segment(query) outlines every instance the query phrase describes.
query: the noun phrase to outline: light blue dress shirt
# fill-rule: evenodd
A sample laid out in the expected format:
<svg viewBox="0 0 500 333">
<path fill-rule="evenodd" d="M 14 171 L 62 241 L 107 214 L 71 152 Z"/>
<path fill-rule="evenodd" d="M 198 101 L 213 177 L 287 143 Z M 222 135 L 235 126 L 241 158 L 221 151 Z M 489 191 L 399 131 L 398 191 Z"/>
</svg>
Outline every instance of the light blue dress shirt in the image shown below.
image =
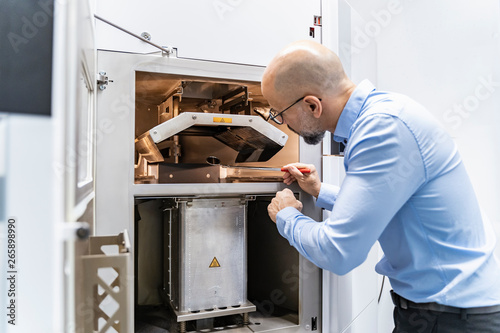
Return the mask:
<svg viewBox="0 0 500 333">
<path fill-rule="evenodd" d="M 338 274 L 345 274 L 362 263 L 373 245 L 378 240 L 385 254 L 376 266 L 376 271 L 389 277 L 392 287 L 396 293 L 415 302 L 434 302 L 455 307 L 474 307 L 500 304 L 500 270 L 498 261 L 493 254 L 496 241 L 493 227 L 482 215 L 472 186 L 454 142 L 442 129 L 425 108 L 406 96 L 376 90 L 367 79 L 356 87 L 340 116 L 334 135 L 336 141 L 347 141 L 344 156 L 346 176 L 340 188 L 323 183 L 316 204 L 331 211 L 330 219 L 318 223 L 290 206 L 277 213 L 277 229 L 303 256 L 320 267 Z"/>
</svg>

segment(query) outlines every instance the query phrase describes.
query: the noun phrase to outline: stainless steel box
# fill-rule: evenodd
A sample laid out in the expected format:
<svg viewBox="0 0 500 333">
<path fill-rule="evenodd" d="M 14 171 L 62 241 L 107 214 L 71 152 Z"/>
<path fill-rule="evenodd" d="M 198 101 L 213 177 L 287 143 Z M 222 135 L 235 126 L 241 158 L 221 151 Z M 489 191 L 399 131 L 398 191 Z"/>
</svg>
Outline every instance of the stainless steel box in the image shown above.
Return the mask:
<svg viewBox="0 0 500 333">
<path fill-rule="evenodd" d="M 203 198 L 177 199 L 177 212 L 172 215 L 169 231 L 169 290 L 170 300 L 176 311 L 195 313 L 202 311 L 215 311 L 242 307 L 248 303 L 247 296 L 246 202 L 245 198 L 239 197 L 231 198 Z"/>
</svg>

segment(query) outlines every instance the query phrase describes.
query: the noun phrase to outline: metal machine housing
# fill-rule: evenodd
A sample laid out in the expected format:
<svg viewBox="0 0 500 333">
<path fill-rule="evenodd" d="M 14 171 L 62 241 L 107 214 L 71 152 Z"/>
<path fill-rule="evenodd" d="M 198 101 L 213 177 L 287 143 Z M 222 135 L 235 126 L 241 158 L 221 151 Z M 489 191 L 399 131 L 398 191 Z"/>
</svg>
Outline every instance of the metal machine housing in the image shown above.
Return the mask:
<svg viewBox="0 0 500 333">
<path fill-rule="evenodd" d="M 138 159 L 135 138 L 173 117 L 176 105 L 183 105 L 177 96 L 170 100 L 164 84 L 151 84 L 186 80 L 225 83 L 247 87 L 254 104 L 262 103 L 259 83 L 263 69 L 259 67 L 169 58 L 158 55 L 145 55 L 98 51 L 99 65 L 112 81 L 106 90 L 99 93 L 97 103 L 100 111 L 97 118 L 98 135 L 96 176 L 99 180 L 95 196 L 106 200 L 96 200 L 96 219 L 111 222 L 97 224 L 96 234 L 116 234 L 125 229 L 129 230 L 132 242 L 131 253 L 133 264 L 129 266 L 128 276 L 134 277 L 134 289 L 128 304 L 134 314 L 130 327 L 147 327 L 161 318 L 169 318 L 163 291 L 166 258 L 164 251 L 164 219 L 162 206 L 168 198 L 210 198 L 255 196 L 257 200 L 248 202 L 247 221 L 247 298 L 255 307 L 257 311 L 249 313 L 249 325 L 239 327 L 240 332 L 305 332 L 314 329 L 321 331 L 321 271 L 298 254 L 279 234 L 275 226 L 268 218 L 266 208 L 274 194 L 285 187 L 280 180 L 280 173 L 264 178 L 261 171 L 249 171 L 240 179 L 238 174 L 229 182 L 178 182 L 166 183 L 137 180 L 136 168 Z M 198 164 L 210 167 L 205 161 L 211 148 L 226 166 L 280 166 L 289 162 L 307 160 L 320 166 L 320 146 L 301 148 L 302 143 L 297 136 L 283 127 L 278 128 L 289 136 L 285 147 L 266 162 L 236 162 L 237 153 L 214 138 L 173 137 L 167 148 L 158 143 L 159 149 L 172 165 Z M 304 205 L 303 212 L 319 220 L 319 212 L 314 206 L 313 198 L 304 194 L 297 186 L 291 186 Z M 144 168 L 152 178 L 159 174 L 157 164 L 148 162 Z M 210 318 L 198 319 L 194 316 L 187 323 L 186 331 L 190 330 L 191 323 L 201 324 Z M 217 316 L 213 322 L 213 327 L 231 328 L 233 324 L 218 326 Z M 210 101 L 201 107 L 210 114 Z M 182 318 L 174 314 L 174 323 L 181 323 Z M 167 109 L 168 104 L 170 117 L 158 111 Z M 230 109 L 223 112 L 231 116 Z M 143 238 L 149 232 L 151 237 Z M 186 103 L 191 100 L 184 96 Z"/>
</svg>

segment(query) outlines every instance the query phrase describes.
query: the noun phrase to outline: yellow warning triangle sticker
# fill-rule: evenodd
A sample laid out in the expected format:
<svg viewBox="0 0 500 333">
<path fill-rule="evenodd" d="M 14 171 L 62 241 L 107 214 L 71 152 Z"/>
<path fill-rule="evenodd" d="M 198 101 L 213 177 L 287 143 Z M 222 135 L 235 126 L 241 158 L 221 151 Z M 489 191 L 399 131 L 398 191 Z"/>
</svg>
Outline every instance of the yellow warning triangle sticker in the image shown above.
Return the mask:
<svg viewBox="0 0 500 333">
<path fill-rule="evenodd" d="M 220 267 L 220 265 L 216 257 L 214 257 L 209 267 L 209 268 Z"/>
<path fill-rule="evenodd" d="M 220 123 L 232 123 L 232 118 L 224 117 L 213 117 L 213 122 Z"/>
</svg>

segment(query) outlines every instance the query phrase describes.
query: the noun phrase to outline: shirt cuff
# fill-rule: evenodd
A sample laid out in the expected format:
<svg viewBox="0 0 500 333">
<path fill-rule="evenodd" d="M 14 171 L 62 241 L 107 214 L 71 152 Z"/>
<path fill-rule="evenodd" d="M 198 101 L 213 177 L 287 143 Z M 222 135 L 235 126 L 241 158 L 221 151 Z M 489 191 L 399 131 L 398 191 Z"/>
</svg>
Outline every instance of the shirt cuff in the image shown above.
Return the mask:
<svg viewBox="0 0 500 333">
<path fill-rule="evenodd" d="M 326 209 L 330 211 L 332 210 L 341 187 L 334 185 L 322 183 L 318 197 L 316 202 L 316 206 Z"/>
<path fill-rule="evenodd" d="M 294 218 L 295 216 L 302 215 L 302 213 L 295 208 L 291 207 L 286 207 L 278 212 L 276 216 L 276 224 L 279 232 L 281 236 L 285 238 L 290 242 L 292 240 L 287 236 L 287 232 L 289 235 L 290 226 L 288 222 L 287 224 L 287 221 Z"/>
</svg>

